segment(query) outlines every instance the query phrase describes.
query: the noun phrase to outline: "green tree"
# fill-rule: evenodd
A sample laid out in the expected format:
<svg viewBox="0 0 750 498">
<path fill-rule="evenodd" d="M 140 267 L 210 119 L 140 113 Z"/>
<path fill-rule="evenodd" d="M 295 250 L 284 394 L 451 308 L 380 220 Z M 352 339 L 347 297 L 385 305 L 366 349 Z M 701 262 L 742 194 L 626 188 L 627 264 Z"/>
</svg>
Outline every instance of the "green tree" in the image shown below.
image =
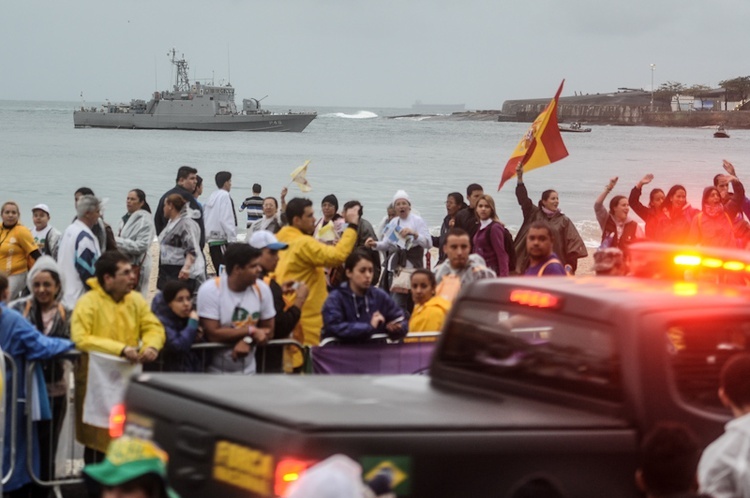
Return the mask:
<svg viewBox="0 0 750 498">
<path fill-rule="evenodd" d="M 750 93 L 750 76 L 741 76 L 732 79 L 724 80 L 719 82 L 719 86 L 725 89 L 725 105 L 728 100 L 734 100 L 745 101 Z"/>
<path fill-rule="evenodd" d="M 692 96 L 699 101 L 699 108 L 702 109 L 704 104 L 706 93 L 712 90 L 710 86 L 701 84 L 695 84 L 685 89 L 685 93 Z"/>
<path fill-rule="evenodd" d="M 671 103 L 673 96 L 677 95 L 678 103 L 678 109 L 679 107 L 679 95 L 685 91 L 687 87 L 683 84 L 678 82 L 668 81 L 666 83 L 662 83 L 654 93 L 654 100 L 663 101 L 661 102 Z"/>
</svg>

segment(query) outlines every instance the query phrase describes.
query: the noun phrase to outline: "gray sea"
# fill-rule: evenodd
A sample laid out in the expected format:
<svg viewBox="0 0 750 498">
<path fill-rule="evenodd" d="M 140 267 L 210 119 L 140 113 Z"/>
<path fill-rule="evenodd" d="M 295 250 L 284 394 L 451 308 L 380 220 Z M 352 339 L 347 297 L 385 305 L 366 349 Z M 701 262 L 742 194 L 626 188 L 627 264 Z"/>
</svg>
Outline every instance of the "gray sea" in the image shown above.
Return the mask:
<svg viewBox="0 0 750 498">
<path fill-rule="evenodd" d="M 177 168 L 185 163 L 196 167 L 205 180 L 204 200 L 214 190 L 213 175 L 224 169 L 234 173 L 232 195 L 238 205 L 249 194 L 252 183 L 261 183 L 264 195 L 276 195 L 290 181 L 290 171 L 310 159 L 308 178 L 314 190 L 307 195 L 317 206 L 325 195 L 335 192 L 341 204 L 356 197 L 365 205 L 365 217 L 377 225 L 396 190 L 405 189 L 411 197 L 413 209 L 422 215 L 430 227 L 438 227 L 443 219 L 445 194 L 454 191 L 464 192 L 468 183 L 480 183 L 495 199 L 501 220 L 516 229 L 523 219 L 514 195 L 515 179 L 496 192 L 502 168 L 529 125 L 521 123 L 423 120 L 416 118 L 391 119 L 387 116 L 409 114 L 409 109 L 297 107 L 293 110 L 316 110 L 319 117 L 302 133 L 265 133 L 74 129 L 72 112 L 81 102 L 0 101 L 0 166 L 2 173 L 0 201 L 15 200 L 21 205 L 23 224 L 31 225 L 31 207 L 39 202 L 48 204 L 52 212 L 51 223 L 62 231 L 74 216 L 73 191 L 86 185 L 108 200 L 104 218 L 114 226 L 125 212 L 125 196 L 130 189 L 142 188 L 153 206 L 164 191 L 173 186 Z M 653 184 L 666 190 L 676 182 L 686 186 L 690 203 L 700 208 L 700 194 L 716 173 L 722 172 L 721 161 L 726 158 L 735 164 L 740 179 L 750 179 L 750 130 L 729 130 L 731 139 L 713 139 L 711 129 L 594 126 L 591 133 L 562 135 L 570 155 L 558 163 L 525 174 L 525 180 L 531 196 L 535 201 L 546 188 L 559 190 L 562 210 L 575 222 L 589 245 L 597 245 L 600 234 L 593 212 L 593 201 L 612 176 L 621 178 L 613 193 L 627 195 L 634 184 L 647 172 L 656 175 Z M 289 197 L 300 193 L 292 184 Z M 287 107 L 270 108 L 281 112 Z"/>
</svg>

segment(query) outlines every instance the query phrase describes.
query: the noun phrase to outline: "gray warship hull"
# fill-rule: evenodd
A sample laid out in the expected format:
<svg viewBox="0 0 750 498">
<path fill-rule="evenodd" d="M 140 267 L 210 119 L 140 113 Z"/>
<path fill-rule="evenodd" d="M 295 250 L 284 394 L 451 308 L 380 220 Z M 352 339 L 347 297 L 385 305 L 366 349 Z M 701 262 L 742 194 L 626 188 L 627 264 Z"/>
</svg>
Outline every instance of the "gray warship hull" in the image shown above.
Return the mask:
<svg viewBox="0 0 750 498">
<path fill-rule="evenodd" d="M 154 93 L 149 101 L 134 99 L 128 104 L 113 104 L 108 102 L 99 108 L 81 106 L 80 110 L 74 111 L 74 127 L 80 128 L 149 129 L 212 131 L 301 132 L 317 117 L 316 112 L 300 112 L 276 113 L 261 109 L 261 99 L 244 99 L 242 110 L 238 110 L 234 100 L 235 91 L 231 84 L 218 85 L 197 81 L 191 82 L 188 77 L 188 62 L 183 58 L 178 58 L 173 48 L 168 54 L 176 68 L 176 80 L 172 90 Z"/>
<path fill-rule="evenodd" d="M 74 127 L 79 128 L 159 129 L 209 131 L 302 132 L 315 118 L 317 114 L 309 113 L 268 114 L 246 115 L 239 114 L 204 116 L 200 116 L 185 114 L 145 114 L 120 112 L 116 113 L 111 113 L 88 111 L 74 111 Z"/>
</svg>

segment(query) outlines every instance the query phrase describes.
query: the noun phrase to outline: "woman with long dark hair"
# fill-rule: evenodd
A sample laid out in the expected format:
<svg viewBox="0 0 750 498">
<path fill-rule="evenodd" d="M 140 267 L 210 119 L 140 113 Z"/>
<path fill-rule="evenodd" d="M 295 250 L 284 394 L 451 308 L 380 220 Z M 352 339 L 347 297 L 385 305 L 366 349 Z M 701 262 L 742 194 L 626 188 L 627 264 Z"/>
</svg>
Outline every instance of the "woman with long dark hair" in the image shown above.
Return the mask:
<svg viewBox="0 0 750 498">
<path fill-rule="evenodd" d="M 480 226 L 473 238 L 474 253 L 482 257 L 487 267 L 493 270 L 497 276 L 508 276 L 511 270 L 511 256 L 505 246 L 505 229 L 498 217 L 495 206 L 494 200 L 490 195 L 484 194 L 478 199 L 475 209 L 476 215 L 480 222 Z"/>
<path fill-rule="evenodd" d="M 135 290 L 140 292 L 146 297 L 148 296 L 149 278 L 152 265 L 150 254 L 150 248 L 155 236 L 155 228 L 150 207 L 147 202 L 145 193 L 139 189 L 134 189 L 129 192 L 126 199 L 126 213 L 121 219 L 115 240 L 119 251 L 129 257 L 136 277 Z"/>
<path fill-rule="evenodd" d="M 454 225 L 456 216 L 459 210 L 467 207 L 462 194 L 458 192 L 453 192 L 448 194 L 445 204 L 447 214 L 444 218 L 440 230 L 440 236 L 432 236 L 432 242 L 433 246 L 438 248 L 438 253 L 439 255 L 437 263 L 434 265 L 441 264 L 446 258 L 443 247 L 447 233 Z"/>
<path fill-rule="evenodd" d="M 363 341 L 368 339 L 374 334 L 386 333 L 395 338 L 406 336 L 408 328 L 404 313 L 385 291 L 372 285 L 373 263 L 367 250 L 358 247 L 345 261 L 345 273 L 347 280 L 329 294 L 322 309 L 323 323 L 322 338 L 333 337 L 349 341 Z"/>
<path fill-rule="evenodd" d="M 608 211 L 603 204 L 605 199 L 615 186 L 619 178 L 614 176 L 605 187 L 604 191 L 598 196 L 594 204 L 594 210 L 599 224 L 602 230 L 601 248 L 616 247 L 624 252 L 629 244 L 636 240 L 644 238 L 644 232 L 637 222 L 629 218 L 630 209 L 627 197 L 620 195 L 615 196 L 611 199 Z"/>
<path fill-rule="evenodd" d="M 688 204 L 686 190 L 684 186 L 678 184 L 672 186 L 667 193 L 662 207 L 663 211 L 663 216 L 659 219 L 655 235 L 655 240 L 663 242 L 678 244 L 683 244 L 687 242 L 689 236 L 692 220 L 696 214 L 701 212 L 697 209 Z"/>
<path fill-rule="evenodd" d="M 526 238 L 530 225 L 537 221 L 545 221 L 554 232 L 553 251 L 564 265 L 570 265 L 574 274 L 577 268 L 578 260 L 587 256 L 588 252 L 580 235 L 572 220 L 565 215 L 559 208 L 560 200 L 558 192 L 551 189 L 543 191 L 540 199 L 536 205 L 532 202 L 523 179 L 523 171 L 521 167 L 516 170 L 517 175 L 516 198 L 522 210 L 523 218 L 523 224 L 516 235 L 514 248 L 517 262 L 515 271 L 522 275 L 530 263 L 526 246 Z"/>
<path fill-rule="evenodd" d="M 725 205 L 722 202 L 719 190 L 714 186 L 704 188 L 702 199 L 702 211 L 693 217 L 687 243 L 705 246 L 717 247 L 738 248 L 737 237 L 733 220 L 739 211 L 739 203 L 731 201 Z"/>
<path fill-rule="evenodd" d="M 660 188 L 653 188 L 649 194 L 649 202 L 648 206 L 643 205 L 640 201 L 643 186 L 650 183 L 653 179 L 654 175 L 649 173 L 642 178 L 631 191 L 628 200 L 629 207 L 645 222 L 645 237 L 651 240 L 658 240 L 658 228 L 661 219 L 664 215 L 663 206 L 665 199 L 664 191 Z"/>
</svg>

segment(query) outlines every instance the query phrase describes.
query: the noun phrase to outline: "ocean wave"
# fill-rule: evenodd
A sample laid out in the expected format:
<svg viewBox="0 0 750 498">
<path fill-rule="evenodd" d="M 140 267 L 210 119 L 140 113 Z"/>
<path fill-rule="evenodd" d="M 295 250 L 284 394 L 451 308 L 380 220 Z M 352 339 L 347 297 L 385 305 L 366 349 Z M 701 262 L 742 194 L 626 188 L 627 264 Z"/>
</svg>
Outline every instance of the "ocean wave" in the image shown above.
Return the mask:
<svg viewBox="0 0 750 498">
<path fill-rule="evenodd" d="M 353 114 L 349 114 L 341 112 L 332 113 L 324 114 L 318 117 L 330 117 L 334 118 L 355 119 L 366 119 L 377 118 L 378 115 L 370 111 L 361 110 Z"/>
<path fill-rule="evenodd" d="M 421 121 L 435 116 L 427 116 L 422 115 L 418 116 L 404 116 L 392 118 L 395 120 L 419 121 Z"/>
</svg>

